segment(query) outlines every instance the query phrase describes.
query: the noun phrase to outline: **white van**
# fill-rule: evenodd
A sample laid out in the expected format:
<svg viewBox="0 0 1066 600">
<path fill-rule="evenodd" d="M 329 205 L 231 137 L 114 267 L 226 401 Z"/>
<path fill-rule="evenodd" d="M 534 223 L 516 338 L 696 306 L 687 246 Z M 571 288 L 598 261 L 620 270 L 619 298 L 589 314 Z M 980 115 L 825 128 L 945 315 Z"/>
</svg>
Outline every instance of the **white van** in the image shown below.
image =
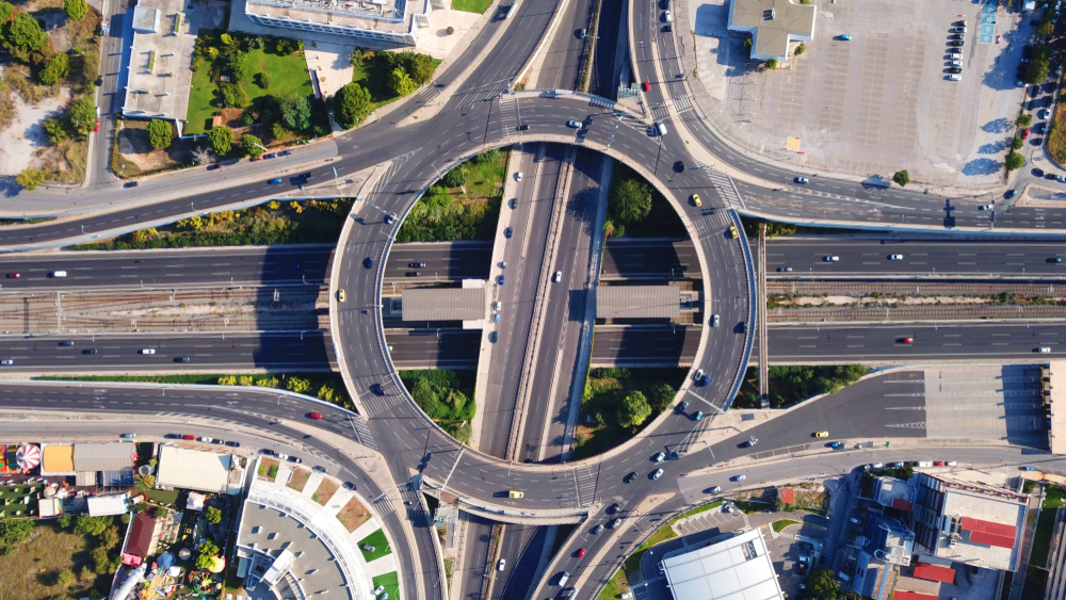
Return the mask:
<svg viewBox="0 0 1066 600">
<path fill-rule="evenodd" d="M 67 272 L 65 271 L 55 271 L 50 274 L 51 277 L 56 278 L 63 278 L 67 276 Z"/>
<path fill-rule="evenodd" d="M 662 122 L 655 123 L 655 128 L 659 136 L 664 136 L 667 134 L 667 130 L 665 126 Z"/>
<path fill-rule="evenodd" d="M 930 461 L 916 461 L 913 466 L 922 467 L 930 467 L 934 464 Z"/>
<path fill-rule="evenodd" d="M 570 575 L 567 571 L 563 571 L 561 575 L 559 580 L 558 585 L 562 586 L 566 584 Z"/>
</svg>

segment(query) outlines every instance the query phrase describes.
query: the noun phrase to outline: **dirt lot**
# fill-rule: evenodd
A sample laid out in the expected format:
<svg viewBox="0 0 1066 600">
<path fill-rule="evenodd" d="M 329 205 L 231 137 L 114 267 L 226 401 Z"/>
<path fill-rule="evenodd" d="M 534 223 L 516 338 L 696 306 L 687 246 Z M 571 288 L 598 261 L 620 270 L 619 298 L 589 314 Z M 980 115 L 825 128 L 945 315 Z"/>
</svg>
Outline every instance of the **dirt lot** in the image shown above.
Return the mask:
<svg viewBox="0 0 1066 600">
<path fill-rule="evenodd" d="M 303 469 L 294 469 L 291 477 L 286 486 L 295 490 L 302 492 L 310 476 L 310 471 Z"/>
<path fill-rule="evenodd" d="M 313 500 L 324 506 L 326 505 L 339 488 L 339 486 L 333 481 L 329 479 L 324 479 L 312 497 Z"/>
<path fill-rule="evenodd" d="M 71 99 L 69 88 L 61 88 L 57 96 L 45 98 L 32 105 L 23 100 L 21 95 L 12 91 L 8 96 L 13 108 L 14 115 L 9 125 L 0 131 L 0 175 L 15 175 L 33 165 L 35 158 L 50 146 L 41 124 L 45 118 L 60 116 Z"/>
<path fill-rule="evenodd" d="M 118 121 L 117 154 L 119 159 L 114 161 L 116 171 L 120 176 L 129 177 L 171 168 L 176 165 L 190 163 L 193 159 L 192 153 L 183 142 L 176 139 L 168 149 L 155 149 L 150 145 L 147 132 L 148 121 L 128 119 Z"/>
<path fill-rule="evenodd" d="M 368 511 L 359 500 L 353 497 L 341 510 L 337 515 L 338 518 L 349 532 L 353 532 L 364 523 L 369 520 L 370 516 Z"/>
</svg>

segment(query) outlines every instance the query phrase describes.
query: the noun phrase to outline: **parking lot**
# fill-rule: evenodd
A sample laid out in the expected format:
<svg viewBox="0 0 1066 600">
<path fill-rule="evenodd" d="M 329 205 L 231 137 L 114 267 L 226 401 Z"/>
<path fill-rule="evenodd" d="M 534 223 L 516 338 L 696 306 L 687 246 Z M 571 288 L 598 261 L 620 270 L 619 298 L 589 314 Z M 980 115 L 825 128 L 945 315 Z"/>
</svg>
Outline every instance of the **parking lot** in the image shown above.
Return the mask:
<svg viewBox="0 0 1066 600">
<path fill-rule="evenodd" d="M 737 143 L 770 156 L 806 166 L 812 174 L 822 169 L 866 176 L 877 174 L 888 176 L 902 168 L 909 169 L 911 179 L 944 186 L 991 186 L 1001 176 L 1003 159 L 1025 91 L 1017 85 L 1016 73 L 1023 45 L 1028 41 L 1031 28 L 1023 17 L 998 10 L 995 0 L 981 0 L 989 4 L 960 1 L 819 0 L 813 41 L 805 43 L 805 52 L 784 70 L 760 71 L 746 64 L 742 36 L 725 32 L 728 3 L 693 2 L 700 78 L 725 114 L 713 124 Z M 954 50 L 959 52 L 960 81 L 950 80 Z M 787 137 L 800 137 L 802 154 L 785 149 Z M 966 32 L 954 31 L 965 20 Z"/>
</svg>

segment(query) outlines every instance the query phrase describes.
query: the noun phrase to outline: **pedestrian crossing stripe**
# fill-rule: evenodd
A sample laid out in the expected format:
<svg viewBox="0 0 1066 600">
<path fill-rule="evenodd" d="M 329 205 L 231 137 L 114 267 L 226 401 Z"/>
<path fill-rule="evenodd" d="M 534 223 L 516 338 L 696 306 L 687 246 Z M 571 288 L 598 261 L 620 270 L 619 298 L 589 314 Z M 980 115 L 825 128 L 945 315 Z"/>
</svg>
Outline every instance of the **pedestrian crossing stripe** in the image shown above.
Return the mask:
<svg viewBox="0 0 1066 600">
<path fill-rule="evenodd" d="M 788 137 L 786 141 L 786 147 L 790 150 L 797 152 L 800 152 L 800 147 L 801 139 L 798 137 Z"/>
</svg>

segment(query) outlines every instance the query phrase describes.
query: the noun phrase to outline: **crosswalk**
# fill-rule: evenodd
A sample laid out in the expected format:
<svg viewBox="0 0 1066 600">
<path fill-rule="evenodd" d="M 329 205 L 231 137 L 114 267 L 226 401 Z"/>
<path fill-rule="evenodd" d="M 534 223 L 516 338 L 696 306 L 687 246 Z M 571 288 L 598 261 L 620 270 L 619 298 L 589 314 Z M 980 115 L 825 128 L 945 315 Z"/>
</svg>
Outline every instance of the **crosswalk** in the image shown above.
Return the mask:
<svg viewBox="0 0 1066 600">
<path fill-rule="evenodd" d="M 692 104 L 691 95 L 682 95 L 670 99 L 676 112 L 681 113 L 692 109 Z M 655 120 L 661 120 L 669 116 L 669 109 L 667 104 L 664 102 L 652 106 L 650 110 Z"/>
<path fill-rule="evenodd" d="M 509 139 L 516 133 L 519 122 L 518 99 L 511 97 L 506 97 L 500 100 L 498 108 L 502 132 L 505 138 Z"/>
<path fill-rule="evenodd" d="M 365 418 L 359 415 L 349 416 L 349 420 L 355 433 L 357 441 L 362 445 L 372 450 L 377 451 L 378 447 L 371 431 Z"/>
<path fill-rule="evenodd" d="M 721 197 L 726 201 L 727 205 L 733 208 L 746 208 L 743 198 L 738 192 L 731 178 L 723 173 L 711 170 L 708 170 L 708 175 L 715 187 Z"/>
<path fill-rule="evenodd" d="M 576 484 L 578 499 L 578 505 L 582 506 L 594 503 L 597 490 L 598 482 L 598 469 L 591 466 L 583 466 L 575 469 Z"/>
<path fill-rule="evenodd" d="M 733 222 L 727 209 L 707 209 L 704 213 L 693 220 L 693 224 L 701 240 L 716 235 L 723 235 L 725 231 Z"/>
</svg>

